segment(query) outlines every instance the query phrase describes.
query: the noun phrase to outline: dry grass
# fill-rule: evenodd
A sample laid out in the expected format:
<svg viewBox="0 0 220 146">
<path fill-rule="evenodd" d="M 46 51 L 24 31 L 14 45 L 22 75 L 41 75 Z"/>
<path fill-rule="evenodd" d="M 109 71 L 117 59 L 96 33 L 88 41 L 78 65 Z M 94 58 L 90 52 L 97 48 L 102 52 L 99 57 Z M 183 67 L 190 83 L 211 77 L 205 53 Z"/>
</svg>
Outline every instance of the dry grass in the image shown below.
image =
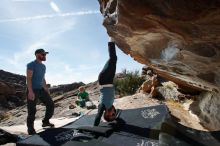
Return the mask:
<svg viewBox="0 0 220 146">
<path fill-rule="evenodd" d="M 183 108 L 182 104 L 179 102 L 171 98 L 167 99 L 166 99 L 165 103 L 166 103 L 168 107 L 181 108 Z"/>
</svg>

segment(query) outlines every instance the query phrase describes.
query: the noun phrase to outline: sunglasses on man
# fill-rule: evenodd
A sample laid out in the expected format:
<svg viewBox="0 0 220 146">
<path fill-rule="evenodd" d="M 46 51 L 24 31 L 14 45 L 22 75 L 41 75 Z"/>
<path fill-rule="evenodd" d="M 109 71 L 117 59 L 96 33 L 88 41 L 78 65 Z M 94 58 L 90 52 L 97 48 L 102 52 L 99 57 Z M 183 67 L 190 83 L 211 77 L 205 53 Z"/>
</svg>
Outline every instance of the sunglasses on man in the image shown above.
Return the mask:
<svg viewBox="0 0 220 146">
<path fill-rule="evenodd" d="M 46 56 L 46 54 L 42 53 L 41 52 L 41 56 Z"/>
</svg>

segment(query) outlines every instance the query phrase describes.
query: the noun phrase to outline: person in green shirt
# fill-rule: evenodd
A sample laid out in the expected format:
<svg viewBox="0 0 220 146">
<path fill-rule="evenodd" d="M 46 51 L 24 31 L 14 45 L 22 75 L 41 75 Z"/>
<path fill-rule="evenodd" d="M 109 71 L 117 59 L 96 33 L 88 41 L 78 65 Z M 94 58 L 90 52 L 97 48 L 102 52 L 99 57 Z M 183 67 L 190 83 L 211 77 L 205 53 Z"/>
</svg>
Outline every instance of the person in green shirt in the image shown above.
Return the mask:
<svg viewBox="0 0 220 146">
<path fill-rule="evenodd" d="M 85 91 L 85 87 L 83 86 L 79 87 L 79 89 L 78 98 L 75 103 L 79 106 L 82 107 L 84 107 L 87 100 L 88 102 L 89 100 L 89 94 Z"/>
</svg>

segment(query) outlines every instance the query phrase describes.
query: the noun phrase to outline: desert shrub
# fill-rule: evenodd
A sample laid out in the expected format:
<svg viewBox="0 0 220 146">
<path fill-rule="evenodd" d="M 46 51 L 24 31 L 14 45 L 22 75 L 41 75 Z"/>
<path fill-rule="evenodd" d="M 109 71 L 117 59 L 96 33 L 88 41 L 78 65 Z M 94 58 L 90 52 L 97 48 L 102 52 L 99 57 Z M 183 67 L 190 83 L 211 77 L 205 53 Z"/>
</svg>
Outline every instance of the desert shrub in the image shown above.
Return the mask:
<svg viewBox="0 0 220 146">
<path fill-rule="evenodd" d="M 116 91 L 116 94 L 121 96 L 125 96 L 134 94 L 137 90 L 142 84 L 145 81 L 143 77 L 140 76 L 139 71 L 135 70 L 136 71 L 127 71 L 125 68 L 122 72 L 122 77 L 120 78 L 116 78 L 114 79 L 114 83 Z"/>
</svg>

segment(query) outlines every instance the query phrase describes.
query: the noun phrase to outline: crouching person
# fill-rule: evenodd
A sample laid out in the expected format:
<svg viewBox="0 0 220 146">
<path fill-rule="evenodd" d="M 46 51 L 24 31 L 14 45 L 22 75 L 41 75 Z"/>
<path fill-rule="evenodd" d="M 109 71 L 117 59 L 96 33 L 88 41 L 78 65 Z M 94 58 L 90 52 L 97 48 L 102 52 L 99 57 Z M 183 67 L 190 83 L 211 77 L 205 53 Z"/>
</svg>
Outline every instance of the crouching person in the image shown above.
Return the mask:
<svg viewBox="0 0 220 146">
<path fill-rule="evenodd" d="M 89 102 L 89 94 L 85 91 L 85 87 L 83 86 L 82 86 L 80 87 L 79 88 L 78 98 L 75 102 L 76 104 L 81 107 L 85 107 L 86 104 L 85 104 L 88 100 Z"/>
</svg>

